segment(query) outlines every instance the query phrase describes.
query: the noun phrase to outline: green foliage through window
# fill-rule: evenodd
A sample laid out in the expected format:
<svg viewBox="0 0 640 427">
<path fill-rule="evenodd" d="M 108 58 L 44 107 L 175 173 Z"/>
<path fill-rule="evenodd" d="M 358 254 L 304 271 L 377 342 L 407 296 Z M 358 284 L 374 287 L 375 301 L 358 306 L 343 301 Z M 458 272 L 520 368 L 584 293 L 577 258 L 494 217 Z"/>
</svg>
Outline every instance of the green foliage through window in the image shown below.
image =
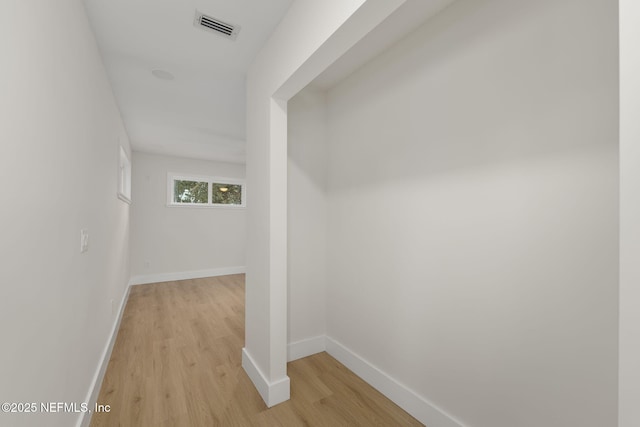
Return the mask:
<svg viewBox="0 0 640 427">
<path fill-rule="evenodd" d="M 169 206 L 184 205 L 196 205 L 200 207 L 214 207 L 219 206 L 238 207 L 243 208 L 246 202 L 246 198 L 244 181 L 232 178 L 214 177 L 197 175 L 193 176 L 170 173 L 168 173 L 167 187 L 167 202 Z"/>
<path fill-rule="evenodd" d="M 242 186 L 233 184 L 212 183 L 212 204 L 238 205 L 242 205 Z"/>
<path fill-rule="evenodd" d="M 191 181 L 183 180 L 174 180 L 174 203 L 189 203 L 208 204 L 208 182 Z"/>
</svg>

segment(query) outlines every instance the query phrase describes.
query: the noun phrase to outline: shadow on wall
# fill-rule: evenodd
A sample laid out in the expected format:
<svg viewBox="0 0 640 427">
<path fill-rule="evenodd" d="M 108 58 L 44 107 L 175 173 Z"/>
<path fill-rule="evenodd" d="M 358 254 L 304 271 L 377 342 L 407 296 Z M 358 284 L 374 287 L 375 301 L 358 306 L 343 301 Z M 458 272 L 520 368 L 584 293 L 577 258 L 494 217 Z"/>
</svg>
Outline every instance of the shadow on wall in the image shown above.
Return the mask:
<svg viewBox="0 0 640 427">
<path fill-rule="evenodd" d="M 616 418 L 618 271 L 618 101 L 617 6 L 608 0 L 543 0 L 536 2 L 505 0 L 460 0 L 329 91 L 327 99 L 328 146 L 327 335 L 438 407 L 475 426 L 610 426 Z"/>
</svg>

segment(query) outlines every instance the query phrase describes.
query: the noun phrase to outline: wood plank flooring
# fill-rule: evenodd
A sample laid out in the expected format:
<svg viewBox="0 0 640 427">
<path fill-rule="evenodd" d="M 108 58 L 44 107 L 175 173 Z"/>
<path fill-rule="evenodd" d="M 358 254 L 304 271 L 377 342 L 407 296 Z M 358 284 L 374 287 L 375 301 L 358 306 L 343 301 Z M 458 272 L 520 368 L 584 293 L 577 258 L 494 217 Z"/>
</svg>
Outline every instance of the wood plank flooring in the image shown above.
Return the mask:
<svg viewBox="0 0 640 427">
<path fill-rule="evenodd" d="M 170 426 L 190 427 L 209 426 L 421 426 L 421 424 L 326 353 L 322 353 L 289 363 L 288 374 L 291 380 L 291 400 L 268 409 L 241 367 L 241 352 L 244 342 L 244 274 L 221 277 L 133 286 L 97 403 L 111 406 L 110 413 L 93 413 L 91 426 L 153 427 Z"/>
</svg>

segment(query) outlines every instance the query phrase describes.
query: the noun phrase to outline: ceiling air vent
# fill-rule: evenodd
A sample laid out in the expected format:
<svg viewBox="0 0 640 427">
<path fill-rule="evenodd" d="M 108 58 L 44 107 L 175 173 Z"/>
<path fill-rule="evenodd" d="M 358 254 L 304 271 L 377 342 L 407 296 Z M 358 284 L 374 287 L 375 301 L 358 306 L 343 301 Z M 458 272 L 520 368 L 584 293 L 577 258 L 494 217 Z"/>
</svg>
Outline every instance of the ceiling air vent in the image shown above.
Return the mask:
<svg viewBox="0 0 640 427">
<path fill-rule="evenodd" d="M 215 18 L 205 15 L 198 11 L 196 11 L 196 17 L 195 15 L 194 25 L 199 28 L 210 31 L 229 39 L 235 40 L 240 29 L 239 27 L 224 22 Z"/>
</svg>

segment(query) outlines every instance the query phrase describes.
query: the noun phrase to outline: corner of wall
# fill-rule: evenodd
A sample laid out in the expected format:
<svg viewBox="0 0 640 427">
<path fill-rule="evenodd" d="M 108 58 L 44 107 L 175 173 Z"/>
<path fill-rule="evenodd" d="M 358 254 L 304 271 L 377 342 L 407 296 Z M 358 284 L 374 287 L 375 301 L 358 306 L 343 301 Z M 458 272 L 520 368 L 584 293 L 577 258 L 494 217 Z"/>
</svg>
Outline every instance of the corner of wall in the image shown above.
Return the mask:
<svg viewBox="0 0 640 427">
<path fill-rule="evenodd" d="M 324 335 L 314 337 L 294 342 L 288 344 L 287 355 L 287 361 L 289 362 L 320 353 L 326 350 L 326 336 Z"/>
<path fill-rule="evenodd" d="M 261 396 L 264 401 L 269 408 L 286 401 L 290 399 L 290 380 L 288 376 L 274 382 L 270 382 L 262 372 L 253 359 L 246 348 L 242 349 L 242 366 Z"/>
</svg>

